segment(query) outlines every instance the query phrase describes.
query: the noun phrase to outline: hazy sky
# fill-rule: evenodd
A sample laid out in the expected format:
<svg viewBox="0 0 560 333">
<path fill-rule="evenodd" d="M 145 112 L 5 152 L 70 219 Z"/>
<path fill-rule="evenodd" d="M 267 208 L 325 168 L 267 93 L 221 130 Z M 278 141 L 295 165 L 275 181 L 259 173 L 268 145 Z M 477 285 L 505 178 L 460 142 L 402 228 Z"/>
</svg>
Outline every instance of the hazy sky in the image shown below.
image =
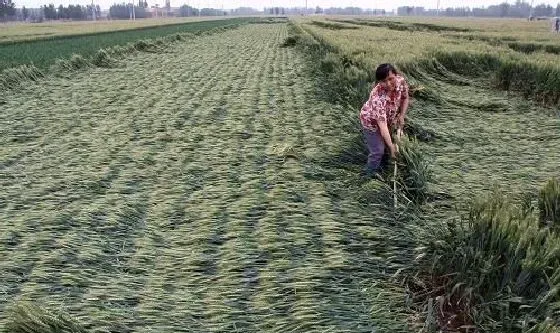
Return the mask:
<svg viewBox="0 0 560 333">
<path fill-rule="evenodd" d="M 402 5 L 417 6 L 423 6 L 429 8 L 436 8 L 437 4 L 437 0 L 339 0 L 307 0 L 307 6 L 312 7 L 318 6 L 325 7 L 341 7 L 354 6 L 366 8 L 382 8 L 390 10 Z M 171 7 L 177 7 L 186 3 L 196 7 L 234 8 L 245 6 L 259 8 L 274 6 L 279 6 L 292 7 L 296 6 L 301 7 L 305 6 L 305 0 L 300 0 L 296 1 L 292 0 L 231 0 L 171 0 Z M 44 4 L 50 3 L 67 5 L 68 4 L 91 4 L 92 0 L 13 0 L 17 7 L 25 6 L 30 7 L 38 7 Z M 451 7 L 468 5 L 469 6 L 486 6 L 503 2 L 505 0 L 441 0 L 441 7 Z M 130 0 L 93 0 L 94 4 L 98 4 L 103 8 L 108 8 L 112 3 L 130 2 Z M 546 3 L 556 5 L 560 0 L 535 0 L 535 4 L 540 3 Z M 147 0 L 150 6 L 157 3 L 163 5 L 166 0 Z M 516 0 L 509 0 L 510 4 Z"/>
</svg>

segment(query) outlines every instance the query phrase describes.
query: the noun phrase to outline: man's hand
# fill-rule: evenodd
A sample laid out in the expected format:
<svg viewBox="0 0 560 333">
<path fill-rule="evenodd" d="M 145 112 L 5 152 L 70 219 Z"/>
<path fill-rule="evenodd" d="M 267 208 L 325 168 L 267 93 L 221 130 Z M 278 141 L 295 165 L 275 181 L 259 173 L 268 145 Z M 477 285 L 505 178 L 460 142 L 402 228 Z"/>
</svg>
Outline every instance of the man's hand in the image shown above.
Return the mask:
<svg viewBox="0 0 560 333">
<path fill-rule="evenodd" d="M 395 144 L 391 144 L 388 146 L 390 153 L 390 155 L 392 159 L 395 159 L 398 151 L 397 152 L 397 148 Z"/>
<path fill-rule="evenodd" d="M 400 114 L 396 119 L 395 121 L 397 129 L 398 128 L 399 128 L 403 129 L 405 124 L 405 116 L 402 114 Z"/>
<path fill-rule="evenodd" d="M 396 157 L 397 150 L 397 148 L 395 145 L 392 141 L 390 133 L 386 122 L 385 121 L 381 121 L 377 121 L 380 132 L 380 133 L 386 145 L 387 149 L 389 149 L 390 154 L 392 159 Z"/>
</svg>

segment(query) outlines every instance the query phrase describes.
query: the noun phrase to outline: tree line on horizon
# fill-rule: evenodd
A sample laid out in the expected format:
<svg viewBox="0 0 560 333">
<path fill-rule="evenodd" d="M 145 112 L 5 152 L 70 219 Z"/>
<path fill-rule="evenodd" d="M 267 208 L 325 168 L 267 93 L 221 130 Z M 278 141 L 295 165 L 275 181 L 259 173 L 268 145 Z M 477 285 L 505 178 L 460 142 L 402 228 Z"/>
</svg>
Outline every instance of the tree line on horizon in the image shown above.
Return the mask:
<svg viewBox="0 0 560 333">
<path fill-rule="evenodd" d="M 156 15 L 160 14 L 168 16 L 178 16 L 182 17 L 195 16 L 257 15 L 261 14 L 276 15 L 391 15 L 396 14 L 383 9 L 365 9 L 358 7 L 346 7 L 342 8 L 336 7 L 327 8 L 317 7 L 304 8 L 298 7 L 275 7 L 265 8 L 261 11 L 250 7 L 242 7 L 227 11 L 222 9 L 206 8 L 199 9 L 185 4 L 173 11 L 170 6 L 170 2 L 166 1 L 166 7 L 154 6 Z M 503 3 L 486 7 L 462 7 L 435 9 L 427 9 L 423 7 L 403 6 L 398 8 L 396 12 L 398 16 L 438 16 L 461 17 L 469 16 L 480 17 L 541 17 L 560 16 L 560 3 L 555 7 L 545 4 L 540 4 L 533 7 L 525 1 L 518 0 L 513 4 Z M 101 18 L 101 8 L 97 5 L 71 5 L 65 6 L 61 5 L 57 7 L 53 4 L 44 5 L 39 8 L 29 9 L 24 6 L 18 10 L 13 0 L 0 0 L 0 21 L 11 21 L 18 20 L 39 22 L 45 20 L 96 20 Z M 107 18 L 114 19 L 147 18 L 152 16 L 146 0 L 138 0 L 138 4 L 115 3 L 109 9 Z"/>
</svg>

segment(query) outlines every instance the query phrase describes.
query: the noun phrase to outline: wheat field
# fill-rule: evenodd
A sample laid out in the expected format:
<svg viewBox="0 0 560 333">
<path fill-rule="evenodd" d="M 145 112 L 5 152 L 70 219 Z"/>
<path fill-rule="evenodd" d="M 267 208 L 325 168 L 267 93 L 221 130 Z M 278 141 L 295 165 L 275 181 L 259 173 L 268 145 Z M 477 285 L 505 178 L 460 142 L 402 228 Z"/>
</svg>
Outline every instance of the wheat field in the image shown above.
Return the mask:
<svg viewBox="0 0 560 333">
<path fill-rule="evenodd" d="M 527 41 L 494 20 L 475 27 L 470 22 L 442 20 L 427 26 L 424 20 L 367 20 L 363 18 L 298 19 L 241 25 L 234 28 L 143 44 L 100 67 L 81 58 L 85 65 L 49 73 L 34 81 L 23 81 L 0 97 L 0 186 L 0 325 L 7 332 L 422 332 L 436 331 L 553 332 L 558 329 L 560 272 L 554 217 L 557 183 L 544 184 L 560 171 L 560 120 L 551 79 L 533 95 L 516 79 L 518 64 L 530 63 L 537 72 L 556 68 L 555 56 L 544 48 L 531 53 L 517 51 L 507 43 Z M 366 154 L 358 124 L 358 109 L 371 88 L 374 65 L 386 60 L 398 64 L 414 89 L 406 133 L 410 138 L 397 162 L 399 178 L 369 179 L 362 172 Z M 487 198 L 499 186 L 510 201 L 533 199 L 526 206 L 491 200 L 473 206 L 472 200 Z M 538 218 L 540 202 L 549 208 L 545 227 Z M 553 35 L 538 43 L 552 45 Z M 499 86 L 508 80 L 510 89 Z"/>
</svg>

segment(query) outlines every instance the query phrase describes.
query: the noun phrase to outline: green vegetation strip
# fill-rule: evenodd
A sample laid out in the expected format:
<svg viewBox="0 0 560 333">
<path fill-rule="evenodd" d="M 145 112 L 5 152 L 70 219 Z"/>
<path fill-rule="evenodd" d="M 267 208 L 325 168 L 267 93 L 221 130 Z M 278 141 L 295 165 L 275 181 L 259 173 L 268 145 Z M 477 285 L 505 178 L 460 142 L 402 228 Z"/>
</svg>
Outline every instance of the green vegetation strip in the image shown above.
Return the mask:
<svg viewBox="0 0 560 333">
<path fill-rule="evenodd" d="M 73 54 L 88 56 L 92 55 L 99 50 L 143 39 L 152 39 L 178 33 L 195 33 L 216 28 L 247 23 L 251 19 L 236 18 L 226 20 L 204 21 L 152 27 L 146 27 L 138 29 L 74 36 L 58 36 L 47 39 L 0 43 L 0 71 L 13 67 L 32 64 L 41 69 L 46 69 L 58 59 L 68 58 Z"/>
</svg>

